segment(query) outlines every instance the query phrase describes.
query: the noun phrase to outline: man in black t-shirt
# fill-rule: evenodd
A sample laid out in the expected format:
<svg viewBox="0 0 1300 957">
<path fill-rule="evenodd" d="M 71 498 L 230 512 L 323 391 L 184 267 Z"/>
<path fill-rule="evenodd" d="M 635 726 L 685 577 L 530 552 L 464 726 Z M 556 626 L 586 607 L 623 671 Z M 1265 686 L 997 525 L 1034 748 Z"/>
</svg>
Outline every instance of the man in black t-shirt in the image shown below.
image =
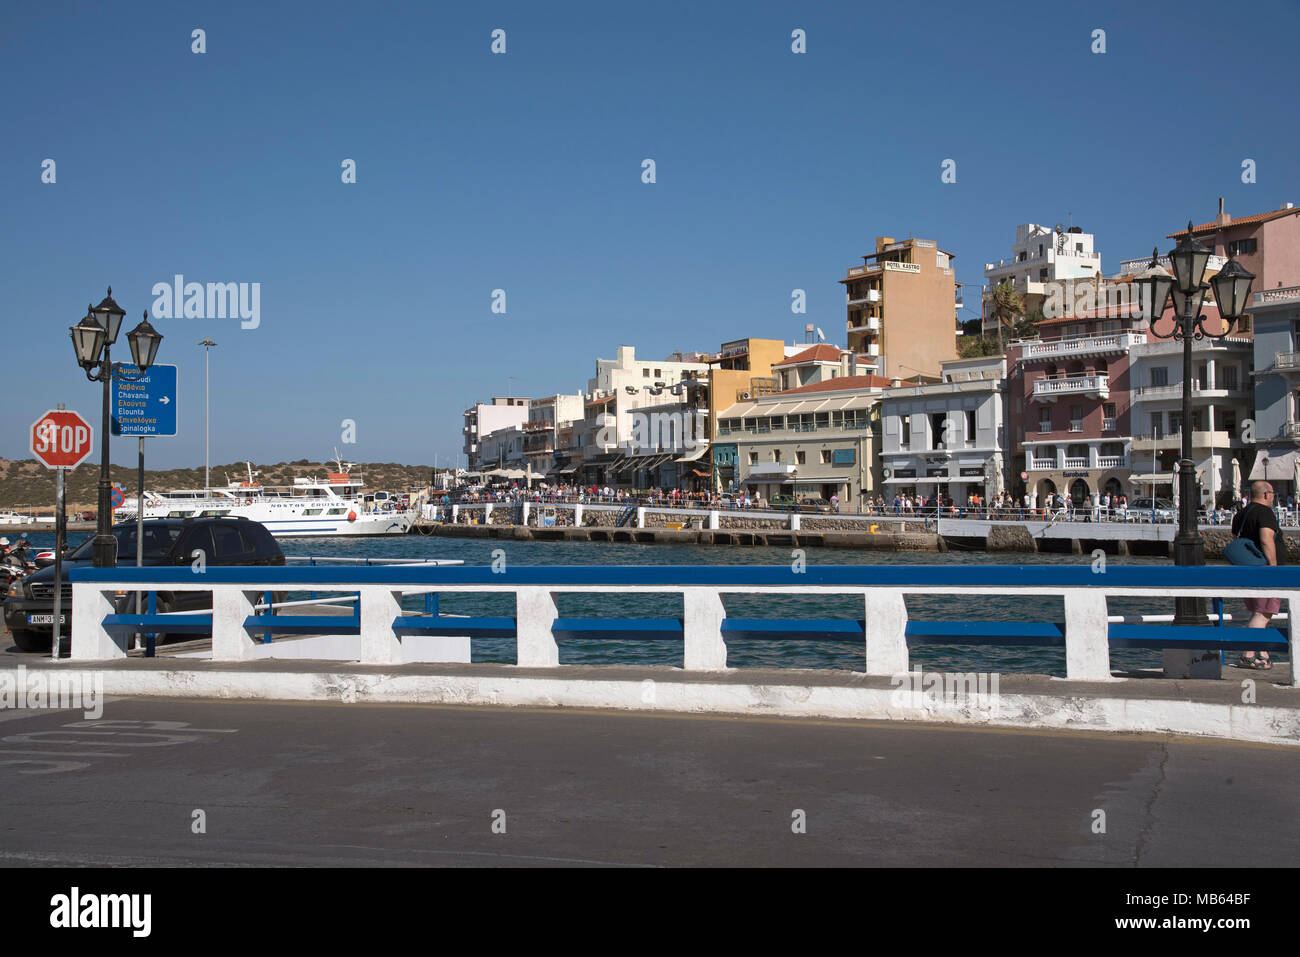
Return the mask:
<svg viewBox="0 0 1300 957">
<path fill-rule="evenodd" d="M 1247 507 L 1233 516 L 1232 529 L 1233 536 L 1245 538 L 1256 544 L 1272 566 L 1285 564 L 1284 551 L 1285 547 L 1276 515 L 1273 509 L 1275 493 L 1271 485 L 1263 480 L 1251 484 L 1251 499 Z M 1280 611 L 1281 599 L 1276 597 L 1245 599 L 1246 607 L 1252 614 L 1248 627 L 1263 628 L 1267 626 L 1271 617 Z M 1259 651 L 1257 659 L 1255 651 L 1245 651 L 1237 664 L 1242 667 L 1264 670 L 1272 667 L 1267 651 Z"/>
</svg>

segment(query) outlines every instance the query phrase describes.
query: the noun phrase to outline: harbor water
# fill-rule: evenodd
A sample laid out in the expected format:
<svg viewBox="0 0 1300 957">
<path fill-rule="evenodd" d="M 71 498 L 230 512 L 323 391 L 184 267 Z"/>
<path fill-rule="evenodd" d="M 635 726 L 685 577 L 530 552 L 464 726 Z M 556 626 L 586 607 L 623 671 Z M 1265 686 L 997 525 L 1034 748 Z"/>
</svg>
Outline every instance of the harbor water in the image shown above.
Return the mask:
<svg viewBox="0 0 1300 957">
<path fill-rule="evenodd" d="M 285 556 L 328 558 L 411 559 L 459 559 L 468 565 L 491 566 L 496 551 L 510 565 L 790 565 L 794 559 L 791 548 L 750 548 L 687 545 L 517 541 L 407 535 L 373 538 L 280 539 Z M 1059 647 L 913 645 L 912 666 L 935 670 L 1065 675 L 1064 649 Z M 862 641 L 728 640 L 728 666 L 862 671 Z M 1059 597 L 1013 596 L 908 596 L 908 616 L 915 620 L 1063 621 L 1064 617 Z M 838 548 L 803 549 L 806 564 L 917 565 L 1020 564 L 1093 564 L 1091 555 L 1017 554 L 1012 558 L 983 552 L 892 552 Z M 681 642 L 583 638 L 560 641 L 560 663 L 682 666 Z M 723 596 L 729 615 L 748 618 L 862 618 L 861 599 L 850 596 Z M 560 594 L 557 604 L 563 617 L 681 617 L 680 595 L 632 595 Z M 508 595 L 446 594 L 439 599 L 443 614 L 513 615 L 513 597 Z M 476 638 L 473 643 L 473 661 L 514 663 L 514 639 Z M 1160 668 L 1161 656 L 1158 650 L 1114 649 L 1111 667 L 1126 670 Z M 1171 600 L 1112 599 L 1111 615 L 1171 614 Z M 1107 566 L 1169 565 L 1168 558 L 1106 556 Z M 1240 600 L 1228 600 L 1223 609 L 1242 627 L 1248 617 Z M 53 534 L 39 532 L 28 536 L 35 547 L 51 547 Z M 424 608 L 422 596 L 407 596 L 403 607 L 416 612 Z M 78 543 L 84 536 L 69 536 L 70 545 Z M 290 599 L 310 596 L 291 592 Z"/>
</svg>

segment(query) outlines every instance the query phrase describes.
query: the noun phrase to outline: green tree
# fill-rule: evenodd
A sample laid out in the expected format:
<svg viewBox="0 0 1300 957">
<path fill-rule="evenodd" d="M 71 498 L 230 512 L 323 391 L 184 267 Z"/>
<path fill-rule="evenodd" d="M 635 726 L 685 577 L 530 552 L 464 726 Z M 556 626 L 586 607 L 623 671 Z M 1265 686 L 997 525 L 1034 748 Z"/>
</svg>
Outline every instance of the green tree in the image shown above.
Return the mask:
<svg viewBox="0 0 1300 957">
<path fill-rule="evenodd" d="M 1016 289 L 1013 280 L 1005 279 L 994 288 L 989 303 L 989 312 L 997 324 L 997 338 L 999 352 L 1003 351 L 1003 330 L 1004 324 L 1013 330 L 1016 317 L 1024 315 L 1023 295 Z"/>
</svg>

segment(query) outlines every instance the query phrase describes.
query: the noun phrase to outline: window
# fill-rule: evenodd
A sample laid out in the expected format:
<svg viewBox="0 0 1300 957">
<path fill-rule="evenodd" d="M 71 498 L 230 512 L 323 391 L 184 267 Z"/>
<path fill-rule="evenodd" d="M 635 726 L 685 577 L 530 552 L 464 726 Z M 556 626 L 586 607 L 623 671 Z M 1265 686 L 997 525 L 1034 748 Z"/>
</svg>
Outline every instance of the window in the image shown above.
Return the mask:
<svg viewBox="0 0 1300 957">
<path fill-rule="evenodd" d="M 1075 242 L 1075 254 L 1083 254 L 1083 244 L 1080 242 Z"/>
<path fill-rule="evenodd" d="M 1238 322 L 1238 332 L 1250 332 L 1252 327 L 1252 319 L 1248 314 L 1240 318 Z"/>
<path fill-rule="evenodd" d="M 1103 403 L 1103 431 L 1114 431 L 1116 428 L 1116 405 L 1113 403 Z"/>
<path fill-rule="evenodd" d="M 1152 367 L 1150 370 L 1150 385 L 1153 387 L 1168 386 L 1168 370 L 1164 367 Z"/>
<path fill-rule="evenodd" d="M 650 369 L 647 367 L 643 369 L 643 378 L 650 378 Z"/>
<path fill-rule="evenodd" d="M 772 451 L 772 461 L 779 464 L 781 461 L 781 451 L 779 448 Z"/>
<path fill-rule="evenodd" d="M 758 453 L 755 451 L 750 451 L 749 454 L 749 464 L 752 465 L 757 464 L 758 458 Z"/>
<path fill-rule="evenodd" d="M 965 415 L 965 441 L 968 446 L 974 445 L 976 437 L 976 414 L 975 410 L 966 410 Z"/>
<path fill-rule="evenodd" d="M 901 438 L 900 443 L 902 448 L 910 448 L 911 444 L 911 415 L 904 415 L 900 417 L 901 421 Z"/>
<path fill-rule="evenodd" d="M 1234 365 L 1221 367 L 1220 371 L 1222 380 L 1221 387 L 1230 391 L 1236 391 L 1238 388 L 1238 367 Z"/>
<path fill-rule="evenodd" d="M 1203 413 L 1200 409 L 1192 411 L 1192 431 L 1203 431 Z"/>
<path fill-rule="evenodd" d="M 1181 412 L 1169 412 L 1169 431 L 1170 435 L 1177 435 L 1181 433 L 1182 429 L 1182 416 Z"/>
<path fill-rule="evenodd" d="M 931 449 L 944 449 L 946 444 L 944 440 L 948 438 L 946 434 L 947 425 L 945 413 L 931 413 L 929 417 L 930 421 L 930 425 Z"/>
<path fill-rule="evenodd" d="M 1162 438 L 1164 434 L 1162 426 L 1162 413 L 1151 413 L 1150 418 L 1151 436 L 1154 440 Z"/>
<path fill-rule="evenodd" d="M 655 379 L 662 379 L 662 369 L 654 369 L 654 375 Z"/>
<path fill-rule="evenodd" d="M 1079 432 L 1083 431 L 1083 414 L 1081 406 L 1075 405 L 1070 407 L 1070 431 L 1075 432 Z"/>
<path fill-rule="evenodd" d="M 1040 243 L 1038 247 L 1038 256 L 1040 257 L 1044 255 L 1044 245 Z"/>
<path fill-rule="evenodd" d="M 1040 411 L 1039 425 L 1038 432 L 1043 433 L 1047 433 L 1052 431 L 1051 416 L 1051 412 L 1050 408 L 1043 407 Z"/>
<path fill-rule="evenodd" d="M 1230 435 L 1236 432 L 1236 415 L 1235 411 L 1224 411 L 1221 417 L 1221 430 L 1229 433 Z"/>
<path fill-rule="evenodd" d="M 1209 389 L 1208 378 L 1208 363 L 1202 363 L 1195 369 L 1196 381 L 1196 389 L 1205 390 Z"/>
<path fill-rule="evenodd" d="M 1254 254 L 1258 248 L 1258 241 L 1254 238 L 1231 241 L 1228 245 L 1229 256 L 1247 255 Z"/>
<path fill-rule="evenodd" d="M 830 450 L 821 450 L 820 455 L 820 463 L 826 465 L 831 464 L 832 460 L 832 454 Z"/>
<path fill-rule="evenodd" d="M 796 464 L 801 465 L 805 464 L 806 455 L 804 451 L 796 451 L 795 455 L 796 457 Z"/>
</svg>

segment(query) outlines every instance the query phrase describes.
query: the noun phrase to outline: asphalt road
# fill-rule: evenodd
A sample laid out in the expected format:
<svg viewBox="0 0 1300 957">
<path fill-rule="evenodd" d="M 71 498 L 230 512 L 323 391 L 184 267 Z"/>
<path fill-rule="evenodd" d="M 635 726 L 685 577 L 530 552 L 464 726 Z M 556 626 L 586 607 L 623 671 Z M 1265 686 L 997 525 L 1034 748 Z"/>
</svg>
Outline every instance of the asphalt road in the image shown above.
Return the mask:
<svg viewBox="0 0 1300 957">
<path fill-rule="evenodd" d="M 0 710 L 0 865 L 447 865 L 452 866 L 645 865 L 1007 865 L 1230 866 L 1291 865 L 1300 855 L 1294 796 L 1300 792 L 1300 751 L 1180 738 L 955 729 L 915 725 L 453 707 L 121 699 L 107 702 L 102 719 L 87 722 L 79 712 Z M 203 812 L 204 833 L 195 833 L 196 809 Z"/>
</svg>

